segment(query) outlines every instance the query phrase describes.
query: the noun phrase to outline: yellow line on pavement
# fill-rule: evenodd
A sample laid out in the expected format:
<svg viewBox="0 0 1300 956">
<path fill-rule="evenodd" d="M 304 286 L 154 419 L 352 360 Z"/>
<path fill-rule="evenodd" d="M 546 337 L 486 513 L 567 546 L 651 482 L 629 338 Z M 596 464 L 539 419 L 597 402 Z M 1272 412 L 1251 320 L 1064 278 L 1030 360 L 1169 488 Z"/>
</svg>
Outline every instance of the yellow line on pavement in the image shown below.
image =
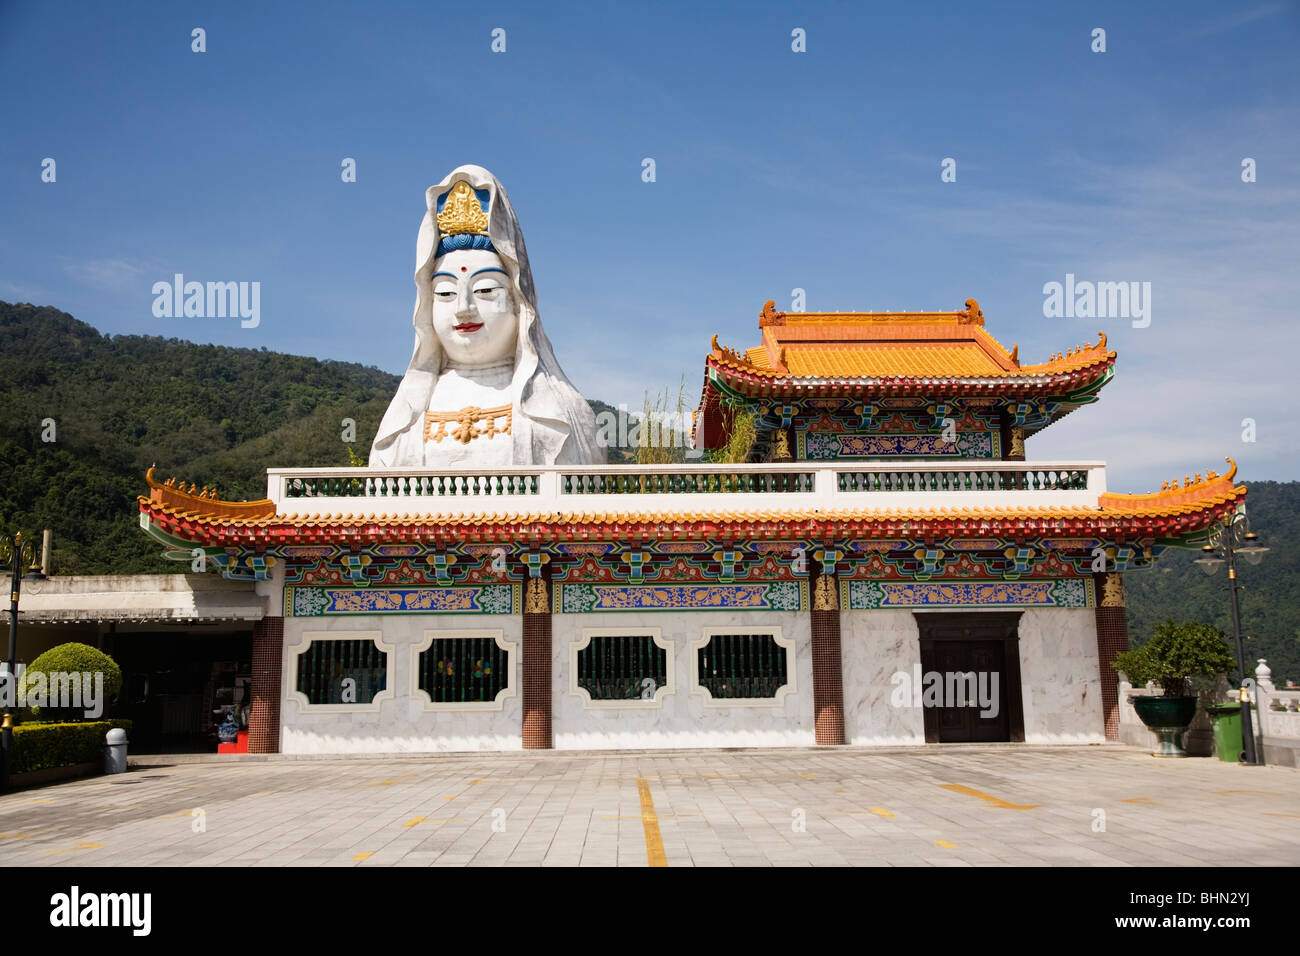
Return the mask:
<svg viewBox="0 0 1300 956">
<path fill-rule="evenodd" d="M 956 848 L 957 845 L 945 840 L 935 840 L 934 843 L 938 846 L 949 849 Z"/>
<path fill-rule="evenodd" d="M 356 855 L 351 859 L 354 861 L 362 861 L 372 856 L 374 852 L 363 852 Z"/>
<path fill-rule="evenodd" d="M 879 816 L 889 818 L 896 818 L 895 814 L 883 808 L 878 807 L 870 808 L 870 812 Z"/>
<path fill-rule="evenodd" d="M 660 829 L 648 783 L 647 778 L 638 778 L 637 783 L 641 809 L 641 815 L 645 835 L 648 863 L 650 867 L 667 867 Z"/>
<path fill-rule="evenodd" d="M 954 792 L 978 798 L 987 802 L 994 806 L 1007 809 L 1024 810 L 1033 809 L 1041 805 L 1022 805 L 1009 802 L 962 785 L 952 784 L 942 784 L 941 788 Z"/>
<path fill-rule="evenodd" d="M 95 849 L 104 847 L 106 844 L 96 843 L 76 843 L 73 847 L 57 850 L 47 851 L 46 855 L 51 855 L 74 852 L 87 849 Z"/>
<path fill-rule="evenodd" d="M 1252 789 L 1232 789 L 1226 790 L 1213 791 L 1214 794 L 1223 795 L 1238 794 L 1273 795 L 1278 795 L 1278 792 L 1256 790 Z"/>
<path fill-rule="evenodd" d="M 0 838 L 13 839 L 24 839 L 28 838 L 28 834 L 14 833 L 0 833 Z"/>
<path fill-rule="evenodd" d="M 417 816 L 403 824 L 403 828 L 411 828 L 417 825 L 427 818 L 424 816 Z"/>
<path fill-rule="evenodd" d="M 1160 805 L 1148 797 L 1138 797 L 1136 798 L 1124 798 L 1121 802 L 1141 804 Z"/>
<path fill-rule="evenodd" d="M 483 781 L 487 778 L 476 778 L 469 781 L 469 785 L 473 785 Z"/>
</svg>

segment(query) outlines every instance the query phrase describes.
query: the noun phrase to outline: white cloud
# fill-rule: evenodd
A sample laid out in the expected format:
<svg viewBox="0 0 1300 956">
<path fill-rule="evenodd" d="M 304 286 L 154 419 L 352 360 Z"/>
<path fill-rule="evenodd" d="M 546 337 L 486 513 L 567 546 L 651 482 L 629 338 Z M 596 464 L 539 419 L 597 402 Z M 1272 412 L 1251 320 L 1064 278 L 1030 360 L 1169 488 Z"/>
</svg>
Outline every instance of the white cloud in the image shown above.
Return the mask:
<svg viewBox="0 0 1300 956">
<path fill-rule="evenodd" d="M 63 264 L 64 272 L 75 280 L 84 284 L 109 289 L 123 289 L 135 282 L 146 272 L 146 266 L 142 263 L 123 258 L 92 259 L 68 261 Z"/>
</svg>

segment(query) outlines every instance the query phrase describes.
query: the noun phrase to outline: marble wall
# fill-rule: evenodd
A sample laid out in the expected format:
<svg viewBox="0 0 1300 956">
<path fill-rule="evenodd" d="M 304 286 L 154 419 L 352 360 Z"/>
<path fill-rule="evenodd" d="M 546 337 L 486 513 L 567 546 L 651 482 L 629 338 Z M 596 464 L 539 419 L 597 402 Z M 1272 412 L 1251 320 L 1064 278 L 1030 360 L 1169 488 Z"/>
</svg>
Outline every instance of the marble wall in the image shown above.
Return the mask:
<svg viewBox="0 0 1300 956">
<path fill-rule="evenodd" d="M 1026 609 L 1020 618 L 1019 643 L 1025 743 L 1104 743 L 1104 717 L 1101 703 L 1094 613 L 1092 609 Z M 858 745 L 924 744 L 923 710 L 919 707 L 895 705 L 891 698 L 895 686 L 890 679 L 897 673 L 911 675 L 920 662 L 919 629 L 912 611 L 844 611 L 841 618 L 846 741 Z"/>
<path fill-rule="evenodd" d="M 521 679 L 522 619 L 515 615 L 361 615 L 344 618 L 285 618 L 280 750 L 284 753 L 387 753 L 521 749 L 522 699 Z M 426 631 L 488 630 L 502 632 L 503 639 L 514 644 L 511 659 L 515 692 L 501 701 L 499 709 L 429 712 L 426 694 L 411 691 L 412 651 L 426 641 Z M 389 646 L 389 682 L 376 709 L 323 712 L 304 709 L 292 686 L 295 645 L 302 645 L 308 632 L 368 632 L 382 632 L 382 642 Z"/>
<path fill-rule="evenodd" d="M 1025 737 L 1025 743 L 1048 744 L 1073 743 L 1105 743 L 1104 719 L 1094 611 L 1090 609 L 1033 609 L 1024 612 L 1020 621 L 1019 634 Z"/>
<path fill-rule="evenodd" d="M 911 674 L 919 659 L 919 632 L 913 613 L 905 610 L 841 611 L 841 633 L 845 730 L 846 742 L 855 745 L 896 745 L 925 743 L 923 713 L 920 708 L 894 706 L 890 700 L 895 687 L 890 678 L 897 672 Z"/>
<path fill-rule="evenodd" d="M 811 627 L 809 614 L 792 612 L 675 611 L 640 614 L 620 613 L 556 615 L 553 619 L 553 744 L 560 749 L 633 749 L 736 746 L 806 746 L 815 744 L 812 706 Z M 602 628 L 635 633 L 644 628 L 658 628 L 660 640 L 673 646 L 673 684 L 655 705 L 617 709 L 593 705 L 582 692 L 571 687 L 570 645 L 583 640 L 584 628 Z M 706 628 L 734 632 L 758 631 L 776 626 L 783 640 L 794 641 L 794 689 L 777 704 L 719 706 L 707 700 L 705 692 L 692 689 L 693 644 L 703 638 Z"/>
<path fill-rule="evenodd" d="M 553 617 L 553 742 L 558 749 L 635 749 L 737 746 L 810 746 L 814 744 L 810 618 L 806 612 L 687 612 L 566 614 Z M 388 615 L 341 618 L 286 618 L 281 750 L 286 753 L 420 752 L 521 749 L 522 710 L 522 621 L 515 615 Z M 1022 613 L 1019 642 L 1026 743 L 1100 743 L 1105 741 L 1093 610 L 1089 609 L 1036 609 Z M 905 610 L 841 612 L 846 743 L 853 745 L 923 745 L 922 708 L 895 705 L 895 673 L 912 674 L 919 661 L 919 632 L 914 614 Z M 493 710 L 430 710 L 423 694 L 411 690 L 412 650 L 423 643 L 427 631 L 490 630 L 512 644 L 513 689 Z M 381 632 L 384 644 L 392 648 L 388 687 L 375 708 L 323 712 L 304 707 L 294 692 L 291 660 L 309 632 L 368 632 Z M 782 639 L 793 643 L 794 687 L 776 704 L 718 704 L 694 684 L 692 664 L 706 629 L 739 632 L 778 627 Z M 588 631 L 635 633 L 655 628 L 660 642 L 672 648 L 672 684 L 652 701 L 623 706 L 592 701 L 572 684 L 572 653 Z"/>
</svg>

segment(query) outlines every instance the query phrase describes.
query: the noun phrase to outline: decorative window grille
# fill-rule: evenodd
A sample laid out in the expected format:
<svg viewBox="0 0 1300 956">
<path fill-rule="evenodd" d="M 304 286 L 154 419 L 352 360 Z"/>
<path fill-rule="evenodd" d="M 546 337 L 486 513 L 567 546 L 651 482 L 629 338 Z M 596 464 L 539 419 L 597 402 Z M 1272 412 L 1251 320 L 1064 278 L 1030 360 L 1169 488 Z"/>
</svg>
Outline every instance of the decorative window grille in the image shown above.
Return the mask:
<svg viewBox="0 0 1300 956">
<path fill-rule="evenodd" d="M 772 633 L 751 633 L 747 634 L 712 634 L 707 644 L 697 650 L 698 681 L 714 699 L 754 699 L 775 698 L 778 692 L 787 682 L 787 648 L 779 645 Z"/>
<path fill-rule="evenodd" d="M 310 705 L 362 705 L 372 703 L 377 695 L 386 688 L 387 653 L 379 649 L 374 640 L 354 639 L 314 640 L 307 649 L 298 656 L 296 690 L 305 695 Z"/>
<path fill-rule="evenodd" d="M 454 637 L 434 639 L 429 647 L 420 653 L 418 662 L 419 688 L 427 693 L 432 703 L 493 702 L 500 692 L 508 687 L 510 671 L 509 651 L 499 646 L 495 638 L 488 636 L 475 637 Z"/>
<path fill-rule="evenodd" d="M 651 634 L 593 635 L 588 645 L 577 652 L 577 685 L 588 693 L 592 700 L 653 700 L 657 689 L 667 686 L 667 651 L 656 644 Z"/>
</svg>

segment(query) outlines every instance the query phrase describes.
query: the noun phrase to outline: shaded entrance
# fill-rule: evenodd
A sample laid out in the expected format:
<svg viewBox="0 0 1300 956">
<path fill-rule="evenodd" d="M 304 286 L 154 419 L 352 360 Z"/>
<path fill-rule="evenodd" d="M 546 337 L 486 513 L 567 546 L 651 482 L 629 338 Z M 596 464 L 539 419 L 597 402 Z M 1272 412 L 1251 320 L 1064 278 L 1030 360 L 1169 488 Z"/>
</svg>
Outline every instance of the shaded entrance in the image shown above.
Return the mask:
<svg viewBox="0 0 1300 956">
<path fill-rule="evenodd" d="M 252 638 L 250 633 L 206 633 L 201 625 L 161 632 L 117 632 L 111 641 L 113 654 L 123 672 L 123 685 L 114 714 L 132 719 L 131 752 L 135 753 L 217 752 L 217 729 L 228 712 L 240 719 L 249 701 Z"/>
<path fill-rule="evenodd" d="M 1024 734 L 1018 644 L 1019 612 L 915 613 L 920 635 L 920 659 L 925 682 L 931 682 L 937 674 L 940 682 L 939 706 L 924 706 L 923 714 L 926 743 L 969 742 L 1023 742 Z"/>
</svg>

